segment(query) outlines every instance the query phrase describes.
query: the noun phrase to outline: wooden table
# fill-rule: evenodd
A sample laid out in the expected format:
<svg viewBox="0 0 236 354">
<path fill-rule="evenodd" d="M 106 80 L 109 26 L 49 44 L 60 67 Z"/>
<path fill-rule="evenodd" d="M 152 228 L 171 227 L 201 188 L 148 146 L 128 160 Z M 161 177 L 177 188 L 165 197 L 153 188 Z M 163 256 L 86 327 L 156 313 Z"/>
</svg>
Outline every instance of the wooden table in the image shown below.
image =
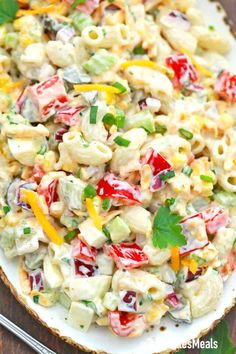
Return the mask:
<svg viewBox="0 0 236 354">
<path fill-rule="evenodd" d="M 82 352 L 68 345 L 64 342 L 51 334 L 27 313 L 25 309 L 17 302 L 10 292 L 0 280 L 0 312 L 26 331 L 59 354 L 82 354 Z M 21 341 L 0 326 L 0 354 L 34 354 L 34 352 Z M 231 22 L 235 24 L 234 28 L 236 32 L 236 5 L 235 0 L 221 0 L 221 2 L 225 7 L 229 15 Z M 230 327 L 230 331 L 232 339 L 236 344 L 236 307 L 225 317 Z M 188 354 L 195 354 L 199 352 L 197 351 L 190 350 Z"/>
</svg>

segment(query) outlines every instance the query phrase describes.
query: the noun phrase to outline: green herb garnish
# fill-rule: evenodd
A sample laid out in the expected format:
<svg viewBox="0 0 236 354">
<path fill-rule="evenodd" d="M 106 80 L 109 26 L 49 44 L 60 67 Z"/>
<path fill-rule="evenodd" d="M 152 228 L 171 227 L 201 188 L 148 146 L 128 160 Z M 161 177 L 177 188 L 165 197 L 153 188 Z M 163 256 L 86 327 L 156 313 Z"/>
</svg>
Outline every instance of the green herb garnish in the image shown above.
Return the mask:
<svg viewBox="0 0 236 354">
<path fill-rule="evenodd" d="M 165 248 L 169 245 L 172 246 L 182 246 L 186 244 L 186 239 L 182 232 L 182 228 L 179 222 L 183 219 L 178 214 L 172 213 L 168 207 L 161 206 L 157 212 L 154 218 L 153 227 L 152 242 L 154 247 Z"/>
<path fill-rule="evenodd" d="M 34 295 L 33 298 L 33 302 L 37 304 L 39 303 L 39 295 Z"/>
<path fill-rule="evenodd" d="M 163 135 L 167 130 L 167 129 L 166 125 L 158 124 L 155 126 L 155 130 L 158 134 L 159 133 Z"/>
<path fill-rule="evenodd" d="M 175 202 L 175 198 L 169 198 L 165 200 L 165 205 L 168 207 L 172 206 Z"/>
<path fill-rule="evenodd" d="M 84 199 L 89 198 L 93 198 L 97 195 L 96 190 L 93 185 L 89 184 L 84 188 L 83 193 L 83 197 Z"/>
<path fill-rule="evenodd" d="M 167 171 L 159 175 L 159 178 L 163 181 L 165 181 L 174 177 L 175 175 L 175 173 L 172 169 L 171 171 Z"/>
<path fill-rule="evenodd" d="M 73 230 L 69 232 L 69 233 L 64 236 L 64 240 L 67 242 L 69 242 L 78 235 L 78 230 L 76 229 L 77 230 Z"/>
<path fill-rule="evenodd" d="M 107 198 L 103 200 L 102 203 L 102 210 L 108 210 L 110 206 L 111 202 L 112 201 L 108 198 Z"/>
<path fill-rule="evenodd" d="M 23 229 L 23 233 L 26 235 L 31 233 L 31 228 L 29 227 L 27 227 Z"/>
<path fill-rule="evenodd" d="M 75 9 L 76 9 L 76 8 L 79 4 L 83 4 L 87 1 L 85 0 L 74 0 L 72 4 L 71 5 L 72 8 Z"/>
<path fill-rule="evenodd" d="M 215 31 L 215 26 L 211 25 L 209 25 L 208 28 L 210 31 Z"/>
<path fill-rule="evenodd" d="M 98 106 L 91 106 L 90 113 L 90 124 L 96 124 L 97 116 Z"/>
<path fill-rule="evenodd" d="M 117 82 L 115 82 L 112 86 L 120 90 L 120 93 L 125 93 L 127 91 L 126 87 L 124 87 L 121 83 Z"/>
<path fill-rule="evenodd" d="M 183 167 L 182 171 L 186 176 L 190 177 L 193 171 L 193 169 L 189 166 L 187 165 Z"/>
<path fill-rule="evenodd" d="M 180 136 L 187 140 L 191 140 L 193 137 L 193 133 L 183 128 L 180 128 L 179 131 Z"/>
<path fill-rule="evenodd" d="M 211 176 L 205 175 L 200 175 L 200 179 L 205 182 L 212 183 L 214 182 L 213 178 Z"/>
<path fill-rule="evenodd" d="M 145 54 L 145 50 L 140 46 L 135 48 L 134 47 L 133 53 L 136 55 L 140 55 Z"/>
<path fill-rule="evenodd" d="M 46 145 L 42 145 L 37 153 L 37 154 L 42 155 L 44 155 L 45 154 L 47 150 L 47 146 Z"/>
<path fill-rule="evenodd" d="M 3 211 L 6 216 L 10 211 L 11 210 L 9 206 L 8 205 L 4 205 L 6 206 L 3 206 Z"/>
<path fill-rule="evenodd" d="M 19 6 L 15 0 L 1 0 L 0 3 L 0 25 L 11 21 L 15 19 L 16 13 L 19 9 Z"/>
<path fill-rule="evenodd" d="M 114 140 L 115 143 L 120 146 L 127 147 L 129 146 L 131 142 L 129 142 L 131 141 L 124 138 L 120 137 L 122 136 L 117 136 Z"/>
</svg>

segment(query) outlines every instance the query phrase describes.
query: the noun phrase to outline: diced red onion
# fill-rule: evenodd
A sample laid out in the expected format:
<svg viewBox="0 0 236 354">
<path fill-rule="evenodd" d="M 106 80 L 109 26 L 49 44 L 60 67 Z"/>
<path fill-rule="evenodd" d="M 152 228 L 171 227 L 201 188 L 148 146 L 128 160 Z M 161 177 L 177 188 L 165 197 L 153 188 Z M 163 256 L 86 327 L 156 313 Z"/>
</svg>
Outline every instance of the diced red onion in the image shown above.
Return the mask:
<svg viewBox="0 0 236 354">
<path fill-rule="evenodd" d="M 61 142 L 63 139 L 63 135 L 68 132 L 68 129 L 64 128 L 61 128 L 59 129 L 55 132 L 54 137 L 57 142 Z"/>
<path fill-rule="evenodd" d="M 180 11 L 174 10 L 162 17 L 161 22 L 165 25 L 169 27 L 176 27 L 185 31 L 189 30 L 189 29 L 191 26 L 191 24 L 187 17 L 182 13 Z"/>
<path fill-rule="evenodd" d="M 198 278 L 200 277 L 198 276 L 201 276 L 203 269 L 200 267 L 199 267 L 194 275 L 190 270 L 188 270 L 187 277 L 185 281 L 186 282 L 190 282 Z"/>
<path fill-rule="evenodd" d="M 87 264 L 77 259 L 74 259 L 74 264 L 75 274 L 81 277 L 92 277 L 98 274 L 98 267 L 90 264 Z"/>
<path fill-rule="evenodd" d="M 31 289 L 32 290 L 40 291 L 45 289 L 44 278 L 43 272 L 40 268 L 29 273 L 29 278 Z"/>
<path fill-rule="evenodd" d="M 143 99 L 138 102 L 140 109 L 142 110 L 146 108 L 148 108 L 152 113 L 156 113 L 160 110 L 161 104 L 161 103 L 158 99 L 150 97 L 146 97 L 148 98 Z"/>
<path fill-rule="evenodd" d="M 118 306 L 118 310 L 121 311 L 125 312 L 129 312 L 133 313 L 137 311 L 137 293 L 133 291 L 121 291 L 119 292 L 120 302 Z"/>
<path fill-rule="evenodd" d="M 57 32 L 56 36 L 56 40 L 58 41 L 61 41 L 65 43 L 69 42 L 71 38 L 72 39 L 75 35 L 75 31 L 73 27 L 66 26 L 62 28 Z"/>
</svg>

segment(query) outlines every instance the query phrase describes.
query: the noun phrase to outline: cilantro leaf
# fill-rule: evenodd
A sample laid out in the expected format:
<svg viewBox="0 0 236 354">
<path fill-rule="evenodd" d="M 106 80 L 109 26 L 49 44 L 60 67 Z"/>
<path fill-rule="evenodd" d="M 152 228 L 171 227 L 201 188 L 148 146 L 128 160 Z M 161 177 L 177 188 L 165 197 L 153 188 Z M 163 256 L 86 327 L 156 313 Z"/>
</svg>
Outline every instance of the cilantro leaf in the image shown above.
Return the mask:
<svg viewBox="0 0 236 354">
<path fill-rule="evenodd" d="M 15 0 L 0 0 L 0 25 L 1 25 L 7 22 L 12 21 L 15 17 L 17 10 L 18 12 L 19 6 Z"/>
<path fill-rule="evenodd" d="M 201 350 L 201 354 L 232 354 L 236 353 L 236 348 L 232 343 L 229 337 L 228 329 L 228 325 L 225 321 L 221 321 L 209 339 L 212 338 L 212 342 L 216 341 L 218 344 L 218 348 L 213 348 L 211 349 L 205 348 Z"/>
<path fill-rule="evenodd" d="M 184 235 L 182 233 L 182 228 L 179 223 L 182 218 L 177 214 L 171 213 L 169 208 L 162 206 L 157 212 L 154 219 L 153 226 L 152 242 L 154 247 L 165 248 L 169 245 L 174 246 L 182 246 L 186 244 L 186 240 Z"/>
</svg>

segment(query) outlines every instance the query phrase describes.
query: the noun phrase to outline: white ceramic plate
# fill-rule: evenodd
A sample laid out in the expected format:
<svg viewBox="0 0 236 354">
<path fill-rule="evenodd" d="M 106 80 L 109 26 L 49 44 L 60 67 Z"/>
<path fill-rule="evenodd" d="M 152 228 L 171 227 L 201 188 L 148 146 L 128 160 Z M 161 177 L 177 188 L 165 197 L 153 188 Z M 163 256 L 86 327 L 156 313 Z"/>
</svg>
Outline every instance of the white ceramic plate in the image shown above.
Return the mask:
<svg viewBox="0 0 236 354">
<path fill-rule="evenodd" d="M 183 324 L 178 326 L 168 318 L 164 318 L 159 326 L 140 337 L 131 339 L 115 337 L 107 328 L 97 327 L 92 327 L 87 334 L 82 333 L 70 327 L 66 322 L 67 311 L 59 305 L 48 309 L 35 304 L 27 297 L 22 294 L 19 281 L 18 270 L 18 261 L 8 261 L 0 250 L 0 276 L 9 287 L 15 296 L 26 308 L 33 316 L 39 319 L 41 323 L 47 327 L 55 334 L 59 335 L 62 339 L 87 351 L 100 352 L 112 354 L 148 354 L 159 353 L 165 351 L 174 351 L 181 347 L 182 344 L 199 337 L 208 332 L 234 305 L 236 301 L 236 271 L 225 284 L 223 295 L 215 311 L 201 318 L 195 320 L 191 325 Z M 209 25 L 213 25 L 222 32 L 227 33 L 231 38 L 233 46 L 233 50 L 229 56 L 229 60 L 232 65 L 236 62 L 236 43 L 229 29 L 224 20 L 225 16 L 225 12 L 219 9 L 219 4 L 208 0 L 199 0 L 199 6 L 203 12 L 206 20 Z"/>
</svg>

